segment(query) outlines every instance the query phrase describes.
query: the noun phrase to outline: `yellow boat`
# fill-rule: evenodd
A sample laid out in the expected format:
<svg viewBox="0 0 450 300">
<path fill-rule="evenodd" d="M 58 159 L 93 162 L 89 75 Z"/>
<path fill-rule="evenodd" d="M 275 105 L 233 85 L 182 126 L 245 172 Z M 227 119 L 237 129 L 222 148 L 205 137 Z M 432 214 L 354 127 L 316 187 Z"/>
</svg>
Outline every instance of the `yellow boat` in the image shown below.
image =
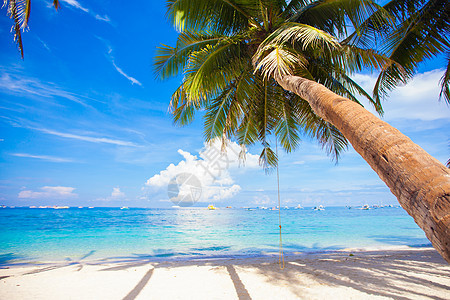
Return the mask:
<svg viewBox="0 0 450 300">
<path fill-rule="evenodd" d="M 207 208 L 209 209 L 207 210 L 216 210 L 217 209 L 214 205 L 210 204 L 210 206 L 209 204 Z"/>
</svg>

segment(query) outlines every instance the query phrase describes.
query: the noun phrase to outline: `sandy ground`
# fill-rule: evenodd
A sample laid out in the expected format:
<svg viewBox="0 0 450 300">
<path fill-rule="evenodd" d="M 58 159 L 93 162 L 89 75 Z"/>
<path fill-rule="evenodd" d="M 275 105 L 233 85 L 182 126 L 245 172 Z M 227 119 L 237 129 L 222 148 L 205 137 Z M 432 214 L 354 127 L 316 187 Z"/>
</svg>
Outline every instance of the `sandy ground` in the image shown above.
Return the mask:
<svg viewBox="0 0 450 300">
<path fill-rule="evenodd" d="M 169 262 L 157 262 L 145 259 L 133 259 L 67 262 L 57 262 L 34 265 L 17 265 L 3 266 L 0 270 L 0 299 L 8 300 L 21 299 L 165 299 L 336 299 L 450 299 L 450 265 L 445 262 L 434 249 L 418 249 L 379 251 L 351 251 L 355 256 L 349 256 L 350 252 L 345 251 L 322 254 L 314 254 L 291 256 L 286 259 L 286 269 L 280 270 L 277 257 L 237 259 L 198 260 Z"/>
</svg>

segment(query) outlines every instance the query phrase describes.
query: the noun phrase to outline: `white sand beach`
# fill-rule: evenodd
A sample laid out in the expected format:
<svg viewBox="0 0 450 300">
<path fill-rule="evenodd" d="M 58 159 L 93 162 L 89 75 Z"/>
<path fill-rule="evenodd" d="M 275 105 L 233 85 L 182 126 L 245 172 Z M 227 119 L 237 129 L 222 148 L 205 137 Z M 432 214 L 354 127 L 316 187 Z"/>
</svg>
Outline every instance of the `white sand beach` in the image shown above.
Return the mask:
<svg viewBox="0 0 450 300">
<path fill-rule="evenodd" d="M 0 300 L 27 299 L 182 299 L 429 299 L 450 299 L 450 265 L 445 262 L 433 248 L 406 249 L 369 251 L 360 251 L 356 250 L 317 254 L 309 254 L 286 257 L 286 269 L 280 270 L 277 257 L 273 257 L 156 262 L 145 259 L 124 259 L 115 261 L 107 260 L 68 262 L 49 262 L 37 265 L 13 265 L 0 269 Z"/>
</svg>

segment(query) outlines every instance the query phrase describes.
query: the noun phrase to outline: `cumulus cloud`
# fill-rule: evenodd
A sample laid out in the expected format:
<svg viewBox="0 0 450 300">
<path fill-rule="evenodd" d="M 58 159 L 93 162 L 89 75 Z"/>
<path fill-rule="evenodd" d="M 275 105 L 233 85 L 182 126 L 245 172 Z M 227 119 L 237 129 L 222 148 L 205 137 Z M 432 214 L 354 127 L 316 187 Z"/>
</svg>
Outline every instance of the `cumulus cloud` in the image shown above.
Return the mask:
<svg viewBox="0 0 450 300">
<path fill-rule="evenodd" d="M 23 190 L 18 194 L 18 198 L 25 199 L 47 198 L 56 199 L 61 199 L 74 198 L 78 196 L 78 195 L 72 192 L 76 189 L 72 187 L 54 186 L 45 186 L 39 189 L 42 191 Z"/>
<path fill-rule="evenodd" d="M 113 187 L 113 189 L 110 195 L 106 197 L 95 199 L 98 201 L 110 201 L 123 200 L 127 200 L 126 194 L 125 193 L 121 191 L 119 187 Z"/>
<path fill-rule="evenodd" d="M 444 72 L 443 68 L 431 71 L 417 74 L 412 80 L 405 85 L 397 88 L 389 94 L 389 96 L 383 103 L 383 108 L 385 112 L 384 119 L 388 121 L 399 119 L 404 119 L 429 121 L 446 118 L 450 118 L 450 107 L 443 101 L 439 101 L 439 97 L 440 89 L 439 82 Z M 377 78 L 377 74 L 370 75 L 360 74 L 356 74 L 353 78 L 358 83 L 367 91 L 372 91 Z M 374 112 L 370 104 L 363 100 L 365 107 Z"/>
<path fill-rule="evenodd" d="M 125 197 L 125 193 L 122 192 L 119 187 L 114 187 L 112 192 L 111 194 L 111 198 L 116 199 L 120 198 L 124 198 Z"/>
<path fill-rule="evenodd" d="M 218 201 L 230 198 L 237 194 L 242 189 L 239 185 L 235 184 L 230 172 L 235 171 L 238 167 L 247 168 L 254 168 L 259 167 L 258 160 L 260 156 L 251 154 L 234 142 L 228 142 L 225 153 L 220 151 L 222 146 L 220 138 L 209 144 L 205 143 L 204 148 L 199 152 L 199 157 L 183 150 L 179 148 L 178 153 L 184 158 L 177 164 L 171 164 L 164 170 L 148 179 L 145 185 L 148 188 L 160 189 L 167 188 L 170 182 L 180 174 L 192 174 L 192 177 L 188 176 L 185 180 L 193 180 L 193 182 L 198 182 L 201 187 L 201 196 L 200 201 Z M 177 191 L 183 198 L 193 191 L 188 189 L 184 190 L 181 186 Z"/>
</svg>

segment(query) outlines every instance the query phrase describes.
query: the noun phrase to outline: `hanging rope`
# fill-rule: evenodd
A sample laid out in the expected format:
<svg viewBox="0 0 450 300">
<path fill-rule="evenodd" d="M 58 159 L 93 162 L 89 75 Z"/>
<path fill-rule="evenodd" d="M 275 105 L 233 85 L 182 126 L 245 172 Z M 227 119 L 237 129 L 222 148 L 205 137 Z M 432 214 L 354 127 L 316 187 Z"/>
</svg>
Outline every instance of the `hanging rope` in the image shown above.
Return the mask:
<svg viewBox="0 0 450 300">
<path fill-rule="evenodd" d="M 281 205 L 280 190 L 279 177 L 279 173 L 278 160 L 277 162 L 277 180 L 278 200 L 279 220 L 279 266 L 282 271 L 285 267 L 285 263 L 283 250 L 282 241 L 282 235 L 281 216 Z M 278 159 L 277 140 L 276 138 L 276 153 L 277 159 Z"/>
</svg>

